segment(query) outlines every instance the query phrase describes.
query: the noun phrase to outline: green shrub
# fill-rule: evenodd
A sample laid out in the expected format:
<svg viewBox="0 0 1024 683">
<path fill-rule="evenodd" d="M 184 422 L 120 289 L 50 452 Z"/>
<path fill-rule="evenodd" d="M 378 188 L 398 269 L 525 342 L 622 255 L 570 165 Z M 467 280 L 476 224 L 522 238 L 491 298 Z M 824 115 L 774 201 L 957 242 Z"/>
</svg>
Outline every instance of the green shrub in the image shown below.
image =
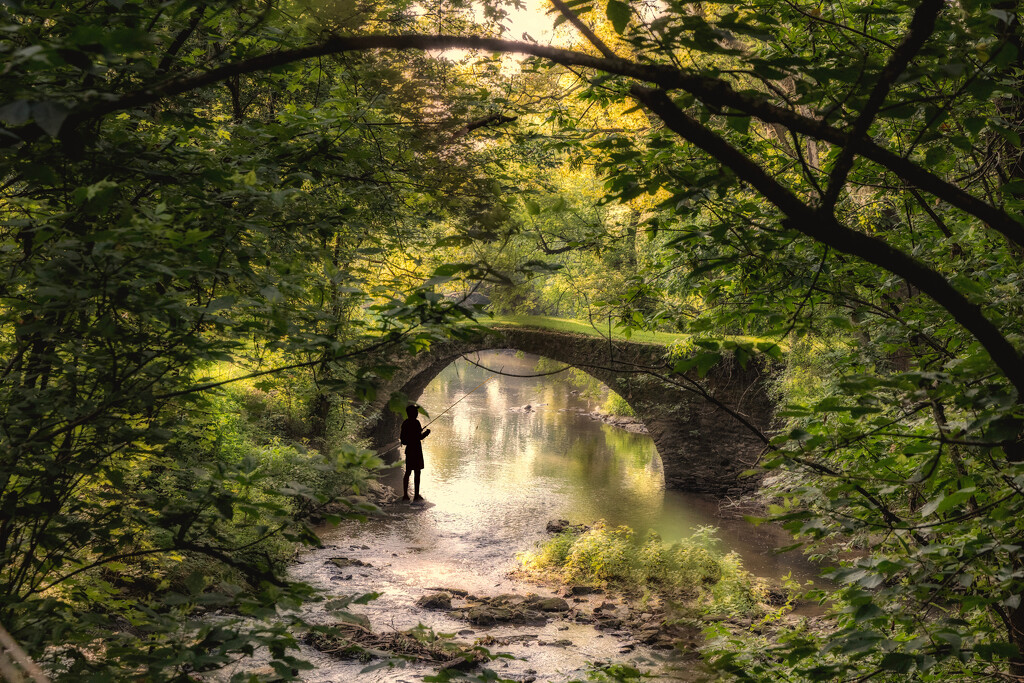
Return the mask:
<svg viewBox="0 0 1024 683">
<path fill-rule="evenodd" d="M 556 535 L 540 547 L 532 559 L 533 567 L 537 569 L 561 569 L 565 564 L 578 534 L 572 530 L 566 530 Z"/>
<path fill-rule="evenodd" d="M 715 528 L 701 526 L 690 537 L 666 545 L 657 533 L 650 530 L 642 540 L 627 526 L 610 527 L 601 519 L 585 532 L 567 530 L 540 544 L 535 551 L 523 553 L 518 557 L 526 570 L 553 575 L 566 582 L 583 583 L 602 583 L 626 589 L 642 587 L 691 601 L 703 612 L 736 615 L 759 615 L 765 611 L 762 602 L 767 593 L 767 584 L 743 569 L 737 553 L 720 554 L 716 549 Z"/>
<path fill-rule="evenodd" d="M 566 577 L 571 580 L 623 583 L 638 582 L 643 580 L 643 571 L 637 557 L 634 531 L 626 526 L 608 528 L 602 520 L 580 536 L 572 545 L 563 568 Z"/>
<path fill-rule="evenodd" d="M 714 551 L 715 537 L 715 529 L 711 527 L 700 527 L 692 536 L 669 546 L 662 546 L 661 550 L 666 568 L 666 580 L 671 586 L 711 586 L 720 581 L 723 575 L 723 557 Z"/>
<path fill-rule="evenodd" d="M 712 612 L 736 616 L 762 612 L 761 604 L 767 596 L 767 584 L 762 580 L 754 577 L 742 568 L 741 561 L 737 553 L 731 552 L 721 558 L 718 564 L 720 571 L 719 579 L 710 587 Z"/>
</svg>

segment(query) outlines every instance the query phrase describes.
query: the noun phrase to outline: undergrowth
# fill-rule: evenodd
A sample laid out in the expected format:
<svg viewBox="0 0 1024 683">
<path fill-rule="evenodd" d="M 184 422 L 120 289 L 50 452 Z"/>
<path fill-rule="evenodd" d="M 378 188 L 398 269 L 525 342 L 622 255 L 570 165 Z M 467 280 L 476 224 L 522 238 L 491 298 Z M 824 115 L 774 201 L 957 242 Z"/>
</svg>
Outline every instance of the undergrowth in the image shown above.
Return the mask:
<svg viewBox="0 0 1024 683">
<path fill-rule="evenodd" d="M 518 554 L 525 571 L 568 583 L 598 583 L 626 590 L 643 588 L 690 604 L 704 613 L 734 616 L 759 616 L 766 612 L 767 583 L 743 569 L 739 556 L 734 552 L 723 554 L 716 550 L 715 528 L 702 526 L 691 536 L 670 544 L 665 544 L 657 533 L 650 531 L 640 539 L 634 530 L 626 526 L 610 527 L 602 519 L 584 531 L 569 529 L 538 545 L 536 550 Z"/>
</svg>

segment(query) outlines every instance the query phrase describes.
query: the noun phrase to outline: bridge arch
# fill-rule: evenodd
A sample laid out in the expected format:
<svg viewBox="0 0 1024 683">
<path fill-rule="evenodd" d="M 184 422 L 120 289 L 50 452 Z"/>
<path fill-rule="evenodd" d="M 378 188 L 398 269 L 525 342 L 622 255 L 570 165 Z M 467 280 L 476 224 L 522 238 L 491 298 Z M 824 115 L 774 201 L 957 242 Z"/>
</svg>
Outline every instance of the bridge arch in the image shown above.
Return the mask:
<svg viewBox="0 0 1024 683">
<path fill-rule="evenodd" d="M 366 434 L 378 449 L 395 441 L 403 418 L 387 409 L 387 402 L 396 391 L 415 401 L 441 371 L 461 356 L 485 350 L 511 349 L 542 356 L 582 370 L 621 394 L 647 428 L 661 457 L 667 486 L 674 489 L 721 494 L 738 494 L 756 487 L 756 479 L 739 477 L 759 456 L 765 443 L 734 415 L 738 415 L 764 433 L 772 426 L 774 407 L 766 392 L 767 370 L 752 363 L 745 370 L 732 360 L 724 360 L 700 381 L 700 387 L 712 400 L 658 377 L 667 374 L 666 348 L 662 346 L 539 329 L 499 327 L 471 339 L 444 341 L 419 354 L 389 361 L 398 368 L 369 407 Z"/>
</svg>

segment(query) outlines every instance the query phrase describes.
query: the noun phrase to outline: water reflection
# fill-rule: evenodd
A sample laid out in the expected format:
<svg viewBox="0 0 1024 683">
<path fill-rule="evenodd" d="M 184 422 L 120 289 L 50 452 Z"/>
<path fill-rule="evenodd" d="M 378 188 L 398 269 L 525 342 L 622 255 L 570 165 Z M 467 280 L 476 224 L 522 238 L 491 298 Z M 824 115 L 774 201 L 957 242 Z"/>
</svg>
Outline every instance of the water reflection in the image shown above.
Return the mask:
<svg viewBox="0 0 1024 683">
<path fill-rule="evenodd" d="M 660 458 L 650 438 L 604 425 L 584 415 L 596 405 L 574 394 L 570 385 L 551 377 L 529 378 L 494 376 L 476 390 L 490 373 L 462 360 L 445 369 L 425 390 L 419 401 L 431 416 L 437 416 L 458 400 L 464 399 L 431 424 L 432 435 L 425 441 L 424 497 L 437 505 L 419 516 L 419 532 L 447 539 L 445 543 L 495 549 L 489 559 L 503 564 L 512 562 L 512 551 L 525 548 L 544 535 L 545 521 L 558 518 L 586 524 L 602 517 L 613 524 L 627 524 L 642 533 L 652 528 L 669 542 L 688 535 L 700 525 L 715 525 L 726 549 L 739 551 L 747 568 L 760 575 L 779 577 L 789 572 L 804 580 L 817 573 L 798 554 L 774 555 L 772 550 L 791 541 L 778 529 L 757 528 L 741 520 L 722 518 L 717 499 L 665 490 Z M 539 357 L 508 352 L 480 353 L 479 363 L 513 374 L 531 374 Z"/>
</svg>

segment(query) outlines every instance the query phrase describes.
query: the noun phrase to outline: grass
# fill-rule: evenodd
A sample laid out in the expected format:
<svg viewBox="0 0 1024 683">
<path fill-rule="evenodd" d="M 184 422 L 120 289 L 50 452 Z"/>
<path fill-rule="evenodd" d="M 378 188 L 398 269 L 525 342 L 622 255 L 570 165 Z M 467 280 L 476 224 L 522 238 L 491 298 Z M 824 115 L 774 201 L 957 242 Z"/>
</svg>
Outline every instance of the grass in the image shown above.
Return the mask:
<svg viewBox="0 0 1024 683">
<path fill-rule="evenodd" d="M 607 323 L 596 328 L 588 322 L 562 318 L 532 315 L 506 316 L 502 315 L 487 319 L 480 319 L 481 323 L 488 326 L 510 326 L 534 328 L 598 337 L 608 337 Z M 658 344 L 668 346 L 682 342 L 689 339 L 690 335 L 678 333 L 658 332 L 639 330 L 634 330 L 628 340 L 637 342 Z M 627 338 L 620 327 L 612 327 L 612 338 L 625 340 Z"/>
<path fill-rule="evenodd" d="M 493 327 L 510 326 L 550 330 L 560 332 L 606 338 L 608 334 L 607 322 L 595 326 L 586 321 L 535 315 L 496 315 L 490 318 L 481 317 L 478 322 L 484 325 Z M 685 347 L 695 337 L 685 333 L 636 330 L 627 338 L 622 327 L 612 327 L 611 334 L 613 339 L 644 343 L 656 344 L 668 347 Z M 739 335 L 721 335 L 720 339 L 741 342 L 773 342 L 785 349 L 786 345 L 774 339 Z"/>
</svg>

